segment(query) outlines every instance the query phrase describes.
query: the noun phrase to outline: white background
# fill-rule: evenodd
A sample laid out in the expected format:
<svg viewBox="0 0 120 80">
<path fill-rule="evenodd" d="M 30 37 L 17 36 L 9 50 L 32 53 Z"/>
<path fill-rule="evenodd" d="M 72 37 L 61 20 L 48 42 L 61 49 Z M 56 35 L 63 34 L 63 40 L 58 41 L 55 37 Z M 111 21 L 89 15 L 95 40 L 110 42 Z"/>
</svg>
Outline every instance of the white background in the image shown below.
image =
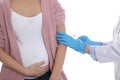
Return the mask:
<svg viewBox="0 0 120 80">
<path fill-rule="evenodd" d="M 118 18 L 120 14 L 120 1 L 118 0 L 59 0 L 59 1 L 66 12 L 66 25 L 67 33 L 72 36 L 74 35 L 75 37 L 76 38 L 81 35 L 86 35 L 92 40 L 105 42 L 113 40 L 112 39 L 112 33 L 115 26 L 117 22 Z M 90 56 L 86 54 L 84 55 L 73 50 L 69 48 L 67 50 L 65 62 L 63 68 L 68 78 L 68 80 L 115 80 L 114 77 L 114 64 L 112 63 L 99 63 L 95 61 L 92 60 Z"/>
</svg>

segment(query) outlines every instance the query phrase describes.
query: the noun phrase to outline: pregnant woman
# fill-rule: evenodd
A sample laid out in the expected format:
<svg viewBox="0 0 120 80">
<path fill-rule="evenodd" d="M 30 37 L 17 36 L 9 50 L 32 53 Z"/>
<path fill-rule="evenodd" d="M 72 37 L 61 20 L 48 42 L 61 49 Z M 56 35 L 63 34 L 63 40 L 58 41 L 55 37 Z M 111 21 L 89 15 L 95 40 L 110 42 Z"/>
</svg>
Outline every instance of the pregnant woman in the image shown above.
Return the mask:
<svg viewBox="0 0 120 80">
<path fill-rule="evenodd" d="M 0 75 L 0 80 L 67 80 L 62 68 L 64 61 L 66 51 L 66 47 L 65 46 L 61 44 L 57 44 L 57 42 L 55 38 L 56 33 L 61 31 L 65 33 L 65 26 L 64 24 L 65 20 L 65 16 L 63 8 L 62 8 L 57 0 L 0 0 L 0 61 L 3 63 Z"/>
</svg>

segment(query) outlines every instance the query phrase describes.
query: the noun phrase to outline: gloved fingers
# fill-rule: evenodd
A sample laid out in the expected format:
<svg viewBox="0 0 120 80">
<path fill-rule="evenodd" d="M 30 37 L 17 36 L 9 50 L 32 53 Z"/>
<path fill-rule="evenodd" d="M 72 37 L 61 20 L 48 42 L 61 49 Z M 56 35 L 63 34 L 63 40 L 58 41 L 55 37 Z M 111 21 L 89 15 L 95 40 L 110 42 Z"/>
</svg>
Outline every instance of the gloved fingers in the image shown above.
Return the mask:
<svg viewBox="0 0 120 80">
<path fill-rule="evenodd" d="M 83 43 L 83 41 L 79 39 L 76 39 L 76 41 L 80 42 L 78 43 Z"/>
<path fill-rule="evenodd" d="M 91 41 L 90 45 L 101 45 L 101 42 L 99 42 Z"/>
<path fill-rule="evenodd" d="M 61 36 L 56 36 L 56 41 L 57 39 L 59 43 L 63 42 L 67 42 L 67 39 Z"/>
<path fill-rule="evenodd" d="M 56 40 L 61 41 L 69 41 L 70 39 L 68 37 L 62 36 L 56 36 Z"/>
<path fill-rule="evenodd" d="M 83 54 L 85 54 L 85 51 L 79 51 Z"/>
<path fill-rule="evenodd" d="M 57 32 L 57 35 L 67 37 L 71 37 L 71 36 L 63 32 Z"/>
<path fill-rule="evenodd" d="M 59 41 L 60 44 L 64 44 L 64 45 L 68 46 L 68 43 L 64 41 Z"/>
<path fill-rule="evenodd" d="M 66 33 L 62 32 L 57 32 L 57 35 L 64 36 L 66 36 Z"/>
<path fill-rule="evenodd" d="M 66 42 L 66 40 L 64 39 L 59 38 L 56 40 L 60 43 L 61 42 Z"/>
<path fill-rule="evenodd" d="M 63 39 L 59 39 L 61 38 L 57 39 L 58 42 L 62 41 L 66 41 Z"/>
<path fill-rule="evenodd" d="M 87 36 L 83 35 L 82 35 L 78 37 L 80 39 L 85 38 L 89 38 Z"/>
<path fill-rule="evenodd" d="M 66 41 L 75 40 L 70 36 L 66 35 L 62 36 L 64 35 L 57 35 L 56 38 L 57 40 L 61 39 L 60 40 L 62 39 Z"/>
<path fill-rule="evenodd" d="M 62 36 L 57 35 L 56 38 L 57 40 L 62 39 L 64 39 L 64 37 Z"/>
<path fill-rule="evenodd" d="M 88 37 L 83 35 L 83 36 L 78 37 L 78 39 L 79 39 L 84 42 L 89 40 L 89 38 Z"/>
</svg>

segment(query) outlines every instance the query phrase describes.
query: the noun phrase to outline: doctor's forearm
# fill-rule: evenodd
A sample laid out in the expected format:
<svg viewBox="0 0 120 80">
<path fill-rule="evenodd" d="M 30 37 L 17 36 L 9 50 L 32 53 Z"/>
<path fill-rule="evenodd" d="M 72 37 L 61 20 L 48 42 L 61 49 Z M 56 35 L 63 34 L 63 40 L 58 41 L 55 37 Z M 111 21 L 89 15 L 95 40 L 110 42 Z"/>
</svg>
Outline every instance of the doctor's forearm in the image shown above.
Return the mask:
<svg viewBox="0 0 120 80">
<path fill-rule="evenodd" d="M 61 44 L 58 46 L 58 47 L 56 56 L 54 65 L 53 70 L 51 75 L 50 80 L 58 80 L 60 73 L 61 73 L 64 62 L 66 51 L 66 49 L 67 47 Z"/>
</svg>

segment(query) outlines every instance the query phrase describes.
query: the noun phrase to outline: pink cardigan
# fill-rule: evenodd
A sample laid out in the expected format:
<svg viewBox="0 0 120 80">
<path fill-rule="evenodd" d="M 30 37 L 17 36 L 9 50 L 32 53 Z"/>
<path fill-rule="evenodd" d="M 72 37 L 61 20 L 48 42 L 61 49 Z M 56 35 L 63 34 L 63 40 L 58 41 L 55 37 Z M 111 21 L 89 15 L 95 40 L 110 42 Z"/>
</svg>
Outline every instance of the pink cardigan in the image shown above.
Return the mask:
<svg viewBox="0 0 120 80">
<path fill-rule="evenodd" d="M 54 62 L 56 52 L 57 44 L 55 37 L 56 33 L 56 27 L 59 26 L 64 25 L 65 19 L 64 11 L 61 7 L 57 0 L 40 0 L 42 9 L 43 20 L 42 25 L 43 23 L 42 28 L 42 32 L 45 43 L 49 57 L 50 63 L 50 68 L 52 72 L 52 69 Z M 22 63 L 19 50 L 16 40 L 16 38 L 14 34 L 11 22 L 11 15 L 10 4 L 9 0 L 0 0 L 0 47 L 1 47 L 11 56 L 17 61 L 21 64 L 22 64 Z M 0 80 L 24 80 L 24 76 L 23 76 L 12 70 L 11 70 L 3 65 L 2 68 L 0 75 Z M 62 71 L 60 75 L 59 80 L 67 80 L 67 79 L 63 71 Z"/>
</svg>

